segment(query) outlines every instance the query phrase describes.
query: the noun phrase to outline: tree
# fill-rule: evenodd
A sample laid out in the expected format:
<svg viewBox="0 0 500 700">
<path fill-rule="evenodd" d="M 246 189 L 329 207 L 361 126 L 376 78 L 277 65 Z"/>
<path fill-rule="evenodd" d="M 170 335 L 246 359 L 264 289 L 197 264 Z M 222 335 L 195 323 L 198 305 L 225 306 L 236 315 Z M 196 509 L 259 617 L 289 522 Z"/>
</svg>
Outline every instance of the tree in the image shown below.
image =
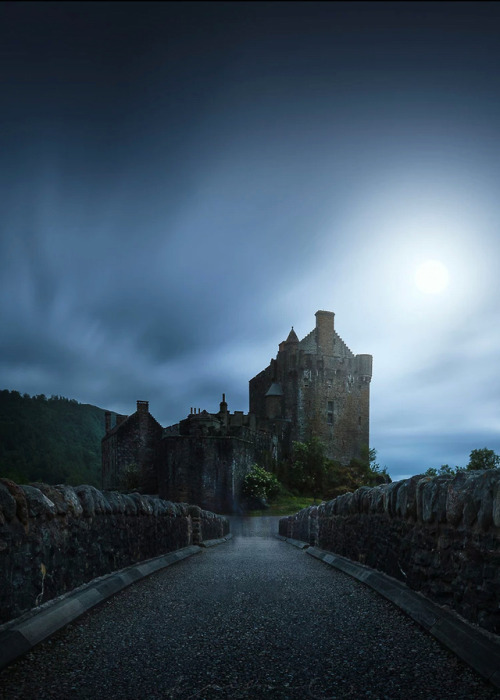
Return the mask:
<svg viewBox="0 0 500 700">
<path fill-rule="evenodd" d="M 436 476 L 449 475 L 454 476 L 464 471 L 495 469 L 500 468 L 500 456 L 493 451 L 485 447 L 480 449 L 475 449 L 470 452 L 469 462 L 465 468 L 459 466 L 451 467 L 447 464 L 442 465 L 437 469 L 432 467 L 426 470 L 424 474 L 432 477 Z"/>
<path fill-rule="evenodd" d="M 362 486 L 373 486 L 383 483 L 390 483 L 391 479 L 385 467 L 381 467 L 376 461 L 376 449 L 364 447 L 360 458 L 353 458 L 349 463 L 344 465 L 337 461 L 326 458 L 324 446 L 318 438 L 314 437 L 304 443 L 294 442 L 294 449 L 293 460 L 288 472 L 287 486 L 302 493 L 312 494 L 315 501 L 317 496 L 330 499 L 347 492 L 351 492 Z"/>
<path fill-rule="evenodd" d="M 362 450 L 360 458 L 352 458 L 348 465 L 342 465 L 337 462 L 331 462 L 331 469 L 328 474 L 327 483 L 327 488 L 325 494 L 328 499 L 334 498 L 344 493 L 353 492 L 361 486 L 374 486 L 385 483 L 390 483 L 391 479 L 387 471 L 387 467 L 381 467 L 376 461 L 377 452 L 374 448 L 370 449 L 366 445 Z"/>
<path fill-rule="evenodd" d="M 382 467 L 376 462 L 377 456 L 377 450 L 374 448 L 368 448 L 368 455 L 369 469 L 371 473 L 368 476 L 369 480 L 375 485 L 381 483 L 391 483 L 392 480 L 387 470 L 386 466 Z"/>
<path fill-rule="evenodd" d="M 43 481 L 50 484 L 64 483 L 73 485 L 85 483 L 97 486 L 101 485 L 101 439 L 104 433 L 104 411 L 94 406 L 80 404 L 76 401 L 54 396 L 48 399 L 43 394 L 32 398 L 27 394 L 22 395 L 15 391 L 1 390 L 0 395 L 0 476 L 9 477 L 20 483 Z"/>
<path fill-rule="evenodd" d="M 495 469 L 500 466 L 500 456 L 496 454 L 493 450 L 487 449 L 486 447 L 481 449 L 475 449 L 471 451 L 468 464 L 466 468 L 468 470 L 480 470 Z"/>
<path fill-rule="evenodd" d="M 305 490 L 309 490 L 312 494 L 315 502 L 318 495 L 322 494 L 328 472 L 331 467 L 331 463 L 326 457 L 324 453 L 325 448 L 322 442 L 316 437 L 312 437 L 307 442 L 293 442 L 293 459 L 291 468 L 293 485 L 300 487 Z"/>
</svg>

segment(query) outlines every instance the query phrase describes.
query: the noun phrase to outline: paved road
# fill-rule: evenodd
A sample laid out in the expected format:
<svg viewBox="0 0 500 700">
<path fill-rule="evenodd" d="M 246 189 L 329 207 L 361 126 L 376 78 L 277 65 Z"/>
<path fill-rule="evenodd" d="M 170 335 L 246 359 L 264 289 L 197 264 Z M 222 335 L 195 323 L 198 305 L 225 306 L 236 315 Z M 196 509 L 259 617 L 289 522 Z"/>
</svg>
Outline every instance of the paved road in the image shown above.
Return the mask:
<svg viewBox="0 0 500 700">
<path fill-rule="evenodd" d="M 167 698 L 182 700 L 224 698 L 324 699 L 329 698 L 438 700 L 498 698 L 500 694 L 374 591 L 293 547 L 270 536 L 277 530 L 277 518 L 244 518 L 232 520 L 233 540 L 183 561 L 132 586 L 34 649 L 30 654 L 0 674 L 0 696 L 6 700 L 58 698 L 112 699 Z"/>
</svg>

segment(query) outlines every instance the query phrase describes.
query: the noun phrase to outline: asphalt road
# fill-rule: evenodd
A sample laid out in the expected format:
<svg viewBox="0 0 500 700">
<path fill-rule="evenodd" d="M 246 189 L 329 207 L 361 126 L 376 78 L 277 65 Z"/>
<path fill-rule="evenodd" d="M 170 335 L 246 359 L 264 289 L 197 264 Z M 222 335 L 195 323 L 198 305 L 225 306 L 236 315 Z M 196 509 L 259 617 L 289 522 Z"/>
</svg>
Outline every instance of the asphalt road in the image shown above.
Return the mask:
<svg viewBox="0 0 500 700">
<path fill-rule="evenodd" d="M 206 550 L 131 586 L 67 627 L 0 674 L 0 696 L 5 700 L 57 698 L 115 699 L 168 698 L 183 700 L 222 698 L 251 698 L 302 699 L 351 698 L 431 700 L 500 698 L 498 692 L 386 600 L 367 587 L 276 538 L 278 518 L 231 518 L 233 540 Z"/>
</svg>

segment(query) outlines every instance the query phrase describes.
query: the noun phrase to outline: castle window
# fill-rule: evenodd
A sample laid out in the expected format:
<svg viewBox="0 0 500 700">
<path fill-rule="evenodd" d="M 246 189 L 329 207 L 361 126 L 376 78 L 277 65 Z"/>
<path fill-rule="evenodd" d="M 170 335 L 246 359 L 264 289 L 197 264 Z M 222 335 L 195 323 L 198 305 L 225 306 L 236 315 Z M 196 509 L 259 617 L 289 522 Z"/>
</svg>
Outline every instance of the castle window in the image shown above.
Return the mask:
<svg viewBox="0 0 500 700">
<path fill-rule="evenodd" d="M 327 404 L 327 424 L 332 425 L 333 425 L 333 401 L 328 401 Z"/>
</svg>

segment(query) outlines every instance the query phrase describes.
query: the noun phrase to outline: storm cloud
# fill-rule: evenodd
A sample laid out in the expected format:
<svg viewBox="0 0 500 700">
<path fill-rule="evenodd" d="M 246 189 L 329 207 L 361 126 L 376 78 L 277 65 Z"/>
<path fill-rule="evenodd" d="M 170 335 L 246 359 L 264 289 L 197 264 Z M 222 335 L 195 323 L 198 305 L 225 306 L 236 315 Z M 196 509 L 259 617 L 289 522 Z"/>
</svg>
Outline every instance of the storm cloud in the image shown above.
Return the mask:
<svg viewBox="0 0 500 700">
<path fill-rule="evenodd" d="M 500 176 L 499 6 L 495 3 L 19 3 L 0 4 L 1 127 L 0 132 L 0 382 L 2 387 L 32 394 L 62 395 L 122 413 L 133 412 L 136 399 L 149 399 L 151 412 L 164 426 L 182 419 L 193 405 L 215 411 L 224 391 L 231 410 L 248 410 L 248 380 L 266 366 L 293 325 L 300 338 L 313 328 L 316 309 L 334 310 L 337 331 L 355 353 L 373 353 L 371 442 L 394 479 L 445 463 L 466 465 L 470 450 L 485 446 L 500 452 L 498 352 L 500 346 L 498 192 Z M 415 269 L 427 259 L 438 259 L 447 267 L 451 282 L 441 294 L 426 294 L 414 284 Z"/>
</svg>

